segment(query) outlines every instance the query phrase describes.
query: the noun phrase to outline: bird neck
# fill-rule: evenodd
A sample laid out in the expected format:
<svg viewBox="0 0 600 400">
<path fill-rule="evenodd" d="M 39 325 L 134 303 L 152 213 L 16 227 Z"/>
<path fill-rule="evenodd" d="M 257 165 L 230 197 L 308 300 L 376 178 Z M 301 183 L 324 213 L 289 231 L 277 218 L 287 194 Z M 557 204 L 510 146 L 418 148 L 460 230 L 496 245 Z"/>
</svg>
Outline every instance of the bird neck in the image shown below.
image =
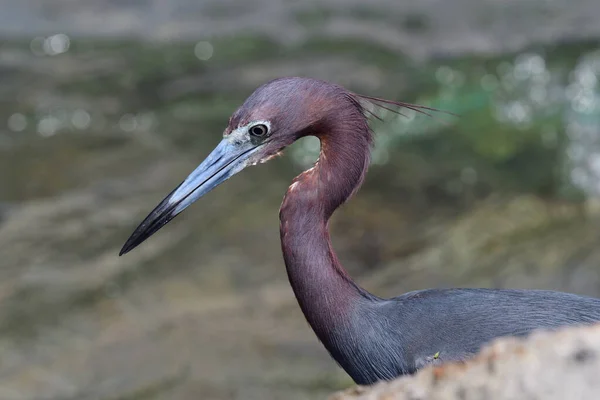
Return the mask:
<svg viewBox="0 0 600 400">
<path fill-rule="evenodd" d="M 328 222 L 333 212 L 357 190 L 362 182 L 369 164 L 370 138 L 367 132 L 354 135 L 333 133 L 319 136 L 321 143 L 321 153 L 315 166 L 296 177 L 286 193 L 280 211 L 280 231 L 283 254 L 289 279 L 303 313 L 319 338 L 331 352 L 339 333 L 343 332 L 347 333 L 353 312 L 372 296 L 354 283 L 342 266 L 332 247 L 328 227 Z M 348 140 L 351 136 L 355 140 Z"/>
</svg>

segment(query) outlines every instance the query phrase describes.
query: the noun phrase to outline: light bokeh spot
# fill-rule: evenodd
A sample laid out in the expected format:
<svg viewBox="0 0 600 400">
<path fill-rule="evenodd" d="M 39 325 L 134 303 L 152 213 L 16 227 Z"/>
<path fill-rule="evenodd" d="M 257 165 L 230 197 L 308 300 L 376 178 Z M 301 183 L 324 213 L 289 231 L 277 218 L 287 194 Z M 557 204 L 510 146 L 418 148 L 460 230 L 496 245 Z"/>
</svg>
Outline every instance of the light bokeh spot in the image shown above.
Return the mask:
<svg viewBox="0 0 600 400">
<path fill-rule="evenodd" d="M 53 116 L 47 116 L 41 119 L 40 119 L 37 126 L 37 130 L 40 135 L 44 137 L 48 137 L 53 136 L 57 132 L 60 127 L 61 123 L 59 119 Z"/>
<path fill-rule="evenodd" d="M 60 33 L 46 37 L 35 37 L 30 43 L 30 49 L 34 55 L 39 56 L 53 56 L 58 55 L 64 53 L 68 51 L 70 47 L 70 38 L 66 34 Z"/>
<path fill-rule="evenodd" d="M 11 115 L 8 119 L 7 123 L 8 129 L 14 132 L 20 132 L 26 129 L 27 125 L 27 120 L 26 118 L 23 114 L 17 113 Z"/>
<path fill-rule="evenodd" d="M 71 118 L 71 122 L 73 126 L 77 129 L 83 130 L 87 129 L 90 125 L 91 121 L 91 117 L 90 114 L 86 111 L 82 109 L 77 109 L 79 110 L 75 110 Z"/>
<path fill-rule="evenodd" d="M 34 55 L 39 56 L 45 56 L 46 54 L 44 47 L 44 46 L 46 39 L 43 37 L 36 37 L 30 41 L 30 49 Z"/>
<path fill-rule="evenodd" d="M 70 40 L 68 36 L 64 34 L 56 34 L 47 38 L 44 43 L 44 49 L 47 55 L 56 55 L 61 54 L 67 52 L 70 46 Z"/>
<path fill-rule="evenodd" d="M 213 55 L 214 49 L 211 43 L 207 41 L 201 41 L 195 44 L 194 53 L 199 60 L 205 61 L 210 59 Z"/>
<path fill-rule="evenodd" d="M 136 130 L 138 125 L 137 122 L 136 117 L 132 114 L 125 114 L 120 118 L 119 122 L 119 126 L 123 131 L 128 132 L 132 132 Z"/>
</svg>

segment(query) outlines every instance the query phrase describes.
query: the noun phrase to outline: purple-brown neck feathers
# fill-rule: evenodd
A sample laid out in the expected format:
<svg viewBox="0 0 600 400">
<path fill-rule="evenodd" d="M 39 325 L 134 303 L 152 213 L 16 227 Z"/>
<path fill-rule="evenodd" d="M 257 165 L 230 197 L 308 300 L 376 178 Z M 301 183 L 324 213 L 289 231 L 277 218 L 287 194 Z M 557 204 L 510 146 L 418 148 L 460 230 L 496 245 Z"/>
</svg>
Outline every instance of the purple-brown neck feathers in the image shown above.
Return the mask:
<svg viewBox="0 0 600 400">
<path fill-rule="evenodd" d="M 328 220 L 336 209 L 359 189 L 368 167 L 370 158 L 371 133 L 362 108 L 356 99 L 345 89 L 317 81 L 311 88 L 316 102 L 310 106 L 318 117 L 302 132 L 318 137 L 321 142 L 321 152 L 315 166 L 296 177 L 286 193 L 280 211 L 280 230 L 283 254 L 290 282 L 306 318 L 320 339 L 331 352 L 338 335 L 347 331 L 353 309 L 361 304 L 368 294 L 353 282 L 342 267 L 331 245 L 328 229 Z"/>
</svg>

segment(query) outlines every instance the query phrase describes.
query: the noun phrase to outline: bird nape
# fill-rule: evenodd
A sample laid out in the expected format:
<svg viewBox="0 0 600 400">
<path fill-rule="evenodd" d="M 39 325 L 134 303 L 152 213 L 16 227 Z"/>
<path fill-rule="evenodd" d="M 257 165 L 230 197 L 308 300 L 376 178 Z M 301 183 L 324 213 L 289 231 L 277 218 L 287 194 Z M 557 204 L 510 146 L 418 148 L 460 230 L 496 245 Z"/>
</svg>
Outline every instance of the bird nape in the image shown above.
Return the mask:
<svg viewBox="0 0 600 400">
<path fill-rule="evenodd" d="M 600 300 L 561 292 L 533 290 L 467 289 L 432 289 L 412 292 L 388 300 L 374 296 L 355 283 L 340 264 L 330 242 L 327 222 L 335 210 L 359 189 L 369 165 L 372 134 L 368 124 L 370 113 L 364 106 L 365 101 L 384 108 L 402 107 L 429 115 L 430 108 L 355 94 L 338 85 L 310 78 L 289 77 L 274 80 L 257 88 L 231 117 L 222 140 L 208 157 L 146 217 L 123 246 L 120 255 L 127 253 L 143 242 L 191 204 L 245 167 L 266 161 L 300 138 L 311 135 L 320 139 L 321 149 L 317 164 L 296 177 L 286 193 L 280 211 L 280 231 L 282 250 L 290 283 L 305 317 L 319 339 L 339 365 L 359 384 L 368 384 L 412 373 L 426 365 L 469 359 L 484 344 L 499 336 L 524 335 L 535 329 L 551 329 L 566 325 L 589 324 L 600 320 Z"/>
</svg>

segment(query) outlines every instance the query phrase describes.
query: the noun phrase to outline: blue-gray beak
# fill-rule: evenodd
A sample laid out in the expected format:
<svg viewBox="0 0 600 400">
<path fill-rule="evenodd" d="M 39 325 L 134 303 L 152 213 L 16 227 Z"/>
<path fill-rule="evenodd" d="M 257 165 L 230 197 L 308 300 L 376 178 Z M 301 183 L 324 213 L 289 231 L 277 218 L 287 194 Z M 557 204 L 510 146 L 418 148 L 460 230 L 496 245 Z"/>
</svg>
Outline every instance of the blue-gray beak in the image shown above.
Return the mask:
<svg viewBox="0 0 600 400">
<path fill-rule="evenodd" d="M 234 143 L 225 137 L 206 159 L 172 192 L 151 212 L 135 230 L 126 242 L 118 255 L 126 254 L 151 236 L 194 202 L 223 182 L 249 165 L 250 156 L 261 146 L 250 142 L 240 143 Z"/>
</svg>

